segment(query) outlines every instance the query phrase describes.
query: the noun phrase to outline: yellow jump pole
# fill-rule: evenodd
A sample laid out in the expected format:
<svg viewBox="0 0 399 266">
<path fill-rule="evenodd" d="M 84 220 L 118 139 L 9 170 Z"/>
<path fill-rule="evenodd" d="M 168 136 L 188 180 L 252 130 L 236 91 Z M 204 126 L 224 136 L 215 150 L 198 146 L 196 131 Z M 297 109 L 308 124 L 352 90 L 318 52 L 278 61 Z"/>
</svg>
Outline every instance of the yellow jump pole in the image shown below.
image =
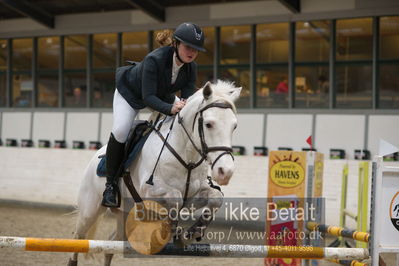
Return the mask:
<svg viewBox="0 0 399 266">
<path fill-rule="evenodd" d="M 369 204 L 368 206 L 369 189 L 369 185 L 368 181 L 369 177 L 369 162 L 365 161 L 359 163 L 359 171 L 358 194 L 358 202 L 357 225 L 357 230 L 363 232 L 368 231 L 368 225 L 369 219 L 368 214 Z M 356 248 L 367 248 L 367 244 L 362 242 L 356 242 Z"/>
<path fill-rule="evenodd" d="M 361 232 L 354 230 L 349 229 L 336 226 L 333 226 L 318 224 L 314 222 L 308 222 L 306 225 L 308 230 L 315 231 L 315 230 L 326 233 L 336 236 L 340 236 L 353 239 L 358 241 L 365 242 L 369 242 L 370 234 L 366 232 Z"/>
<path fill-rule="evenodd" d="M 367 249 L 359 248 L 328 248 L 304 246 L 278 246 L 215 244 L 196 244 L 187 246 L 183 248 L 179 248 L 169 243 L 161 252 L 155 255 L 203 256 L 220 257 L 251 257 L 284 258 L 321 259 L 343 259 L 341 260 L 365 259 L 369 257 L 369 253 Z M 116 253 L 139 254 L 130 247 L 129 241 L 113 241 L 91 240 L 60 239 L 42 238 L 3 237 L 0 237 L 0 248 L 7 248 L 31 251 L 64 252 L 93 253 L 101 253 L 112 254 Z"/>
<path fill-rule="evenodd" d="M 338 264 L 352 266 L 367 266 L 368 264 L 360 262 L 356 260 L 343 260 L 331 259 L 331 260 L 329 259 L 328 261 Z"/>
<path fill-rule="evenodd" d="M 346 225 L 346 210 L 347 194 L 348 174 L 349 170 L 348 169 L 348 164 L 347 162 L 344 166 L 342 173 L 342 177 L 341 194 L 340 213 L 340 224 L 339 222 L 340 227 L 345 227 Z M 338 239 L 340 244 L 338 245 L 344 248 L 345 244 L 343 240 L 342 237 L 339 237 Z"/>
</svg>

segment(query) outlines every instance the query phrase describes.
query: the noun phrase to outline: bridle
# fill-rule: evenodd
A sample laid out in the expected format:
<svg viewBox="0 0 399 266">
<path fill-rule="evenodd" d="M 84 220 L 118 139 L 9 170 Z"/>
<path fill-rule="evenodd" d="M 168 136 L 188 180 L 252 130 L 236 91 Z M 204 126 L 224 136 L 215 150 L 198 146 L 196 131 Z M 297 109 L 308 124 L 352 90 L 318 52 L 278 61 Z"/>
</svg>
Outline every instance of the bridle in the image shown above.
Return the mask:
<svg viewBox="0 0 399 266">
<path fill-rule="evenodd" d="M 213 169 L 216 163 L 221 157 L 225 155 L 230 155 L 234 161 L 233 151 L 231 147 L 223 146 L 215 146 L 209 147 L 206 142 L 205 138 L 204 129 L 204 125 L 203 112 L 211 108 L 218 108 L 229 109 L 234 110 L 233 106 L 228 102 L 212 102 L 204 107 L 197 111 L 194 117 L 192 128 L 192 132 L 194 132 L 194 128 L 198 116 L 198 131 L 200 139 L 201 149 L 196 145 L 191 135 L 184 124 L 184 120 L 182 116 L 178 113 L 174 118 L 170 127 L 169 134 L 172 129 L 174 124 L 174 120 L 178 117 L 178 123 L 183 129 L 189 140 L 193 146 L 200 156 L 200 159 L 196 162 L 186 162 L 167 141 L 169 133 L 166 138 L 160 133 L 160 126 L 154 129 L 154 130 L 164 143 L 164 145 L 161 150 L 161 154 L 165 145 L 168 149 L 182 165 L 186 168 L 188 172 L 186 180 L 186 186 L 183 199 L 183 206 L 187 199 L 190 182 L 191 174 L 192 170 L 193 170 L 202 164 L 203 162 L 208 160 L 208 154 L 211 152 L 223 151 L 213 162 L 209 162 L 211 165 L 211 169 Z M 146 183 L 152 185 L 153 185 L 153 174 Z"/>
<path fill-rule="evenodd" d="M 194 118 L 192 127 L 192 131 L 194 131 L 195 122 L 199 113 L 198 124 L 198 129 L 201 145 L 201 151 L 197 148 L 190 135 L 185 128 L 183 123 L 183 119 L 179 117 L 180 122 L 179 122 L 185 131 L 190 141 L 195 148 L 201 155 L 206 161 L 208 158 L 208 153 L 213 152 L 220 151 L 224 151 L 215 159 L 211 165 L 211 170 L 216 163 L 223 155 L 227 154 L 231 156 L 234 161 L 234 157 L 232 154 L 233 151 L 231 147 L 223 146 L 216 146 L 210 147 L 206 144 L 204 130 L 204 125 L 203 112 L 210 108 L 214 108 L 233 109 L 232 105 L 227 102 L 214 102 L 207 105 L 201 109 L 196 113 Z"/>
</svg>

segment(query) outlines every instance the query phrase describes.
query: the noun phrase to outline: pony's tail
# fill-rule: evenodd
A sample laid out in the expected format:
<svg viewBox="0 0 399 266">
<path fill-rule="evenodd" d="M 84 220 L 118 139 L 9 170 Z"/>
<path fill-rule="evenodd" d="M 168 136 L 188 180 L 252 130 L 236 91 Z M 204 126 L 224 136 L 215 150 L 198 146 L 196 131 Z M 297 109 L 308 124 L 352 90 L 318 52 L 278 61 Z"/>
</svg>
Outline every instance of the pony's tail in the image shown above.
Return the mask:
<svg viewBox="0 0 399 266">
<path fill-rule="evenodd" d="M 73 210 L 69 212 L 62 214 L 62 216 L 71 216 L 76 219 L 77 216 L 79 212 L 78 206 L 74 205 L 73 208 Z"/>
</svg>

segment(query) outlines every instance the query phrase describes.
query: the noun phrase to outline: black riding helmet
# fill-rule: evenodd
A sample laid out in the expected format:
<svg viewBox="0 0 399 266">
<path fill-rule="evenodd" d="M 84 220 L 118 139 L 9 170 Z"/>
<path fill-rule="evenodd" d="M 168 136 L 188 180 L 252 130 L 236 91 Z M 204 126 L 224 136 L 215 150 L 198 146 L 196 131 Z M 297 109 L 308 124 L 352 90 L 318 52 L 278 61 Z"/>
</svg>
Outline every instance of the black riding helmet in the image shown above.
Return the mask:
<svg viewBox="0 0 399 266">
<path fill-rule="evenodd" d="M 199 51 L 205 52 L 206 50 L 203 46 L 205 37 L 203 32 L 200 27 L 192 23 L 188 22 L 189 23 L 183 23 L 178 26 L 174 32 L 173 37 L 177 40 Z"/>
</svg>

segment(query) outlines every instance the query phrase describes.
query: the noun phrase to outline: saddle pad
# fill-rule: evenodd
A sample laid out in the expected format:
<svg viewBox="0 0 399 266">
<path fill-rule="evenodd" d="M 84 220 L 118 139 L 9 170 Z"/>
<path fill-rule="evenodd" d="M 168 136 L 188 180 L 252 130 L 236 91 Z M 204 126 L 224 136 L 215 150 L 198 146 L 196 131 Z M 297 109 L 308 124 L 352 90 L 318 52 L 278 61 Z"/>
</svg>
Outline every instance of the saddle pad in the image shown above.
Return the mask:
<svg viewBox="0 0 399 266">
<path fill-rule="evenodd" d="M 148 125 L 143 123 L 139 123 L 132 131 L 132 134 L 130 134 L 126 145 L 127 145 L 125 153 L 129 155 L 123 160 L 124 170 L 126 170 L 136 158 L 141 151 L 146 141 L 152 130 L 149 130 Z M 98 157 L 101 158 L 97 168 L 97 175 L 101 177 L 106 177 L 106 158 L 104 154 Z"/>
<path fill-rule="evenodd" d="M 99 177 L 105 177 L 106 175 L 106 160 L 105 155 L 106 154 L 102 155 L 98 158 L 102 158 L 101 159 L 99 163 L 97 168 L 97 172 L 96 172 Z"/>
</svg>

